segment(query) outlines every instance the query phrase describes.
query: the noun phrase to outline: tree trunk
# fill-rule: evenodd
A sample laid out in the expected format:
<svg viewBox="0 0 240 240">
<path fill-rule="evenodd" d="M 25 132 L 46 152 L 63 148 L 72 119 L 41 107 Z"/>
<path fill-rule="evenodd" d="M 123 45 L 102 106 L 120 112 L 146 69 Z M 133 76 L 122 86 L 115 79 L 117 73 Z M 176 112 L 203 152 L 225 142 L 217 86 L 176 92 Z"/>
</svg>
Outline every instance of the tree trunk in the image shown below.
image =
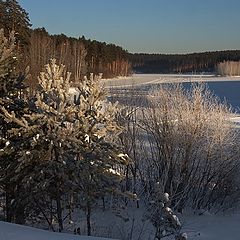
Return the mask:
<svg viewBox="0 0 240 240">
<path fill-rule="evenodd" d="M 15 223 L 23 225 L 25 222 L 24 206 L 23 205 L 19 203 L 16 210 L 15 211 Z"/>
<path fill-rule="evenodd" d="M 59 227 L 59 231 L 60 233 L 63 229 L 63 226 L 62 213 L 61 200 L 59 196 L 56 201 L 57 205 L 57 215 Z"/>
<path fill-rule="evenodd" d="M 103 211 L 107 210 L 106 209 L 105 198 L 103 195 L 102 199 L 103 205 Z"/>
<path fill-rule="evenodd" d="M 87 235 L 90 236 L 91 236 L 91 205 L 89 201 L 87 203 Z"/>
<path fill-rule="evenodd" d="M 6 197 L 5 201 L 6 209 L 6 221 L 9 222 L 13 222 L 13 216 L 12 201 L 13 197 L 12 196 L 12 190 L 11 188 L 7 183 L 5 187 L 6 191 Z"/>
</svg>

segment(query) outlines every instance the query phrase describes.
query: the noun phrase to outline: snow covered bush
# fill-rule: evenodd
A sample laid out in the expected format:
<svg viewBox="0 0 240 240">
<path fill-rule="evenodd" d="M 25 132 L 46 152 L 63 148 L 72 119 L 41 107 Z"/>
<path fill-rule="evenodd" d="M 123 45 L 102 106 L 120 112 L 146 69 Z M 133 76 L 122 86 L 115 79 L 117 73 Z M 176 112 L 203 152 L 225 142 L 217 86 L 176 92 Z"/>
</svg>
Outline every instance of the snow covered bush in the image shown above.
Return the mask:
<svg viewBox="0 0 240 240">
<path fill-rule="evenodd" d="M 231 181 L 238 170 L 239 162 L 239 133 L 234 127 L 230 120 L 231 112 L 228 107 L 222 104 L 206 89 L 204 85 L 193 85 L 191 90 L 187 91 L 180 85 L 172 85 L 170 86 L 162 86 L 157 91 L 153 92 L 149 98 L 150 103 L 144 112 L 142 124 L 148 136 L 153 168 L 153 177 L 157 179 L 163 187 L 164 191 L 169 193 L 173 197 L 172 204 L 181 211 L 185 207 L 187 202 L 194 208 L 210 208 L 215 205 L 221 204 L 228 199 L 228 192 L 223 190 L 232 188 Z"/>
<path fill-rule="evenodd" d="M 239 133 L 230 120 L 231 112 L 227 106 L 222 104 L 206 89 L 204 85 L 193 85 L 189 91 L 185 90 L 181 85 L 163 85 L 149 97 L 150 104 L 146 109 L 143 116 L 142 125 L 146 131 L 148 138 L 151 155 L 150 156 L 154 174 L 153 177 L 157 179 L 163 187 L 164 192 L 168 192 L 172 198 L 172 203 L 180 211 L 190 204 L 194 208 L 210 208 L 215 205 L 222 204 L 228 197 L 228 192 L 223 189 L 232 189 L 231 181 L 238 170 L 239 162 Z"/>
<path fill-rule="evenodd" d="M 167 193 L 163 193 L 159 182 L 158 181 L 155 185 L 155 189 L 153 197 L 153 200 L 151 201 L 150 218 L 151 221 L 156 229 L 155 238 L 155 239 L 159 239 L 159 240 L 171 235 L 175 235 L 178 240 L 182 234 L 183 236 L 182 232 L 180 235 L 181 224 L 179 218 L 175 215 L 170 207 L 170 203 L 169 194 Z M 183 234 L 187 237 L 186 233 Z"/>
<path fill-rule="evenodd" d="M 160 85 L 149 91 L 148 90 L 142 91 L 141 95 L 138 94 L 139 89 L 130 89 L 121 95 L 117 96 L 120 101 L 122 96 L 127 118 L 122 122 L 126 129 L 121 136 L 121 141 L 132 160 L 126 172 L 126 187 L 130 190 L 136 189 L 138 196 L 148 204 L 148 199 L 152 196 L 154 183 L 159 181 L 162 186 L 163 192 L 168 192 L 171 197 L 171 205 L 181 212 L 186 207 L 191 207 L 195 209 L 209 209 L 213 207 L 223 208 L 232 205 L 239 197 L 237 174 L 239 167 L 239 132 L 230 120 L 232 113 L 230 108 L 214 97 L 210 91 L 203 85 L 192 85 L 191 89 L 187 90 L 182 85 L 176 84 Z M 136 93 L 138 96 L 138 100 L 131 101 L 130 96 Z M 129 99 L 128 103 L 123 100 Z"/>
</svg>

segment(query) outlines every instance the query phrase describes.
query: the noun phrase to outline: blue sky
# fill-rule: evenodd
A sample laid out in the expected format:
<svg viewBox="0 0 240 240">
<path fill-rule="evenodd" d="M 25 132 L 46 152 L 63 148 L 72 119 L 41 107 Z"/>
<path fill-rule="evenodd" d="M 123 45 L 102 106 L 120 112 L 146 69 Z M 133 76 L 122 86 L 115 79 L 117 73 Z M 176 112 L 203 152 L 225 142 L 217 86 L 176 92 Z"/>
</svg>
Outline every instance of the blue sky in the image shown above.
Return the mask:
<svg viewBox="0 0 240 240">
<path fill-rule="evenodd" d="M 87 38 L 113 43 L 121 46 L 131 52 L 162 53 L 178 53 L 197 52 L 232 49 L 240 49 L 240 33 L 239 29 L 240 23 L 240 0 L 19 0 L 20 4 L 29 14 L 33 27 L 45 27 L 48 32 L 54 34 L 58 34 L 63 33 L 69 36 L 77 37 L 83 35 Z"/>
</svg>

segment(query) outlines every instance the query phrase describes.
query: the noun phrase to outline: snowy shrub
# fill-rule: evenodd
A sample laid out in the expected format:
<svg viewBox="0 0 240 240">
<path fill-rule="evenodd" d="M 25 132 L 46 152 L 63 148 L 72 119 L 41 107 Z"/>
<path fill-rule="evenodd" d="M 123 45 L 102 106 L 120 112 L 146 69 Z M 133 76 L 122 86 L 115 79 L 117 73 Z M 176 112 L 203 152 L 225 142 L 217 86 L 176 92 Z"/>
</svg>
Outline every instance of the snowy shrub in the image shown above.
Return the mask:
<svg viewBox="0 0 240 240">
<path fill-rule="evenodd" d="M 155 176 L 163 187 L 164 191 L 168 192 L 173 198 L 172 204 L 180 210 L 184 208 L 188 202 L 195 208 L 208 208 L 223 201 L 229 193 L 222 194 L 223 189 L 232 187 L 230 179 L 238 169 L 239 147 L 239 135 L 230 120 L 231 112 L 225 105 L 219 103 L 217 99 L 203 86 L 194 85 L 190 91 L 185 91 L 181 85 L 174 86 L 163 86 L 157 91 L 152 93 L 150 100 L 151 105 L 146 109 L 142 124 L 145 129 L 148 136 L 151 153 L 152 163 L 156 172 Z"/>
<path fill-rule="evenodd" d="M 216 206 L 222 208 L 228 203 L 238 199 L 238 185 L 236 177 L 239 167 L 239 133 L 233 124 L 230 120 L 232 113 L 230 109 L 225 105 L 220 103 L 209 91 L 204 85 L 193 85 L 190 90 L 185 90 L 182 85 L 175 84 L 171 85 L 162 85 L 147 94 L 139 96 L 138 101 L 133 101 L 126 105 L 124 112 L 125 117 L 121 120 L 126 129 L 120 136 L 121 141 L 132 160 L 126 172 L 126 187 L 130 190 L 136 190 L 140 198 L 145 199 L 146 205 L 153 192 L 154 184 L 157 180 L 162 187 L 162 191 L 170 193 L 171 199 L 171 205 L 181 211 L 186 207 L 209 209 Z M 136 93 L 135 89 L 124 93 L 129 96 Z M 118 98 L 121 99 L 120 93 Z"/>
</svg>

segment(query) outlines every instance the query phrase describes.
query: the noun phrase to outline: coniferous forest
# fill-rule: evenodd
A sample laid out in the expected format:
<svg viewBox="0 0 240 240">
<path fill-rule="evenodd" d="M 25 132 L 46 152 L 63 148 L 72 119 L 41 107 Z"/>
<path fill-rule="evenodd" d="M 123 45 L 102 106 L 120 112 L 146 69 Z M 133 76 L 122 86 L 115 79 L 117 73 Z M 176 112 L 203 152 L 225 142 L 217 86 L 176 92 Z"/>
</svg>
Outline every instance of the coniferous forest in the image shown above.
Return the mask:
<svg viewBox="0 0 240 240">
<path fill-rule="evenodd" d="M 144 54 L 138 53 L 129 55 L 129 60 L 131 63 L 134 71 L 140 73 L 195 73 L 210 72 L 215 73 L 217 69 L 217 64 L 226 61 L 236 61 L 234 62 L 240 61 L 240 50 L 229 50 L 227 51 L 221 51 L 209 52 L 186 54 Z"/>
</svg>

